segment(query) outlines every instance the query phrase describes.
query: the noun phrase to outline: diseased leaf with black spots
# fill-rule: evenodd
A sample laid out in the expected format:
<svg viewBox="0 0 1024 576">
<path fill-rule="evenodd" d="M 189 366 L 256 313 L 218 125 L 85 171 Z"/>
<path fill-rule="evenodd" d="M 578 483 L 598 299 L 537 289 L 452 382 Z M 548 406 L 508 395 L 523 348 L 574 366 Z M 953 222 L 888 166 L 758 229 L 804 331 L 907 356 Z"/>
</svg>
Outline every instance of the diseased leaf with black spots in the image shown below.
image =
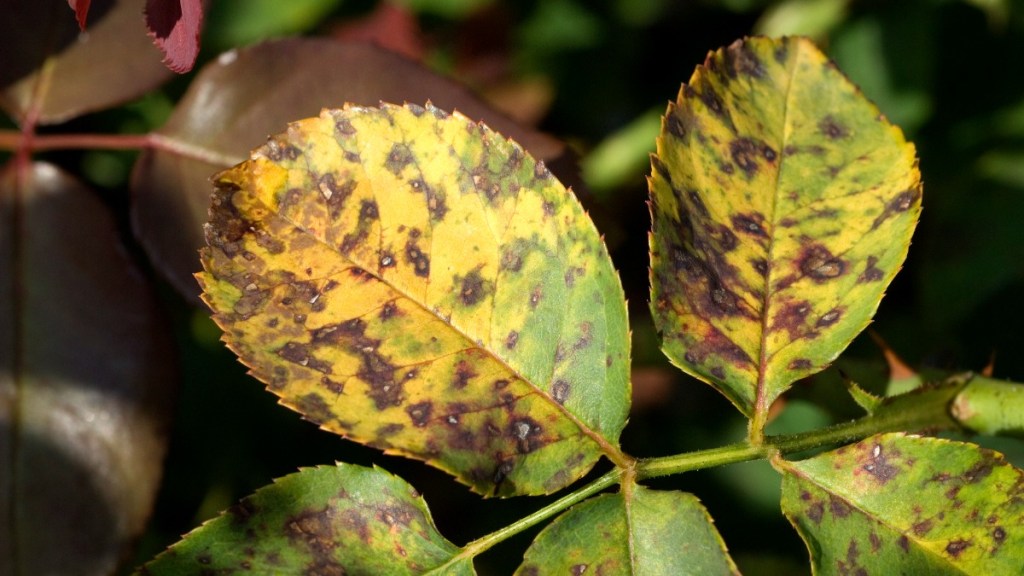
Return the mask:
<svg viewBox="0 0 1024 576">
<path fill-rule="evenodd" d="M 432 107 L 386 105 L 379 109 L 351 106 L 296 123 L 253 153 L 252 159 L 218 176 L 200 278 L 208 301 L 231 349 L 288 405 L 326 429 L 386 451 L 421 459 L 451 473 L 480 493 L 503 495 L 554 492 L 582 476 L 602 454 L 623 464 L 617 441 L 628 411 L 628 333 L 622 289 L 600 237 L 572 194 L 518 146 L 482 125 Z"/>
<path fill-rule="evenodd" d="M 969 443 L 896 434 L 872 437 L 853 445 L 798 462 L 775 461 L 775 466 L 784 474 L 782 509 L 808 545 L 815 574 L 890 574 L 896 566 L 901 574 L 1019 574 L 1024 567 L 1024 473 L 1010 465 L 1002 455 Z"/>
<path fill-rule="evenodd" d="M 540 533 L 525 554 L 523 563 L 516 572 L 517 576 L 611 574 L 619 575 L 672 576 L 690 574 L 706 576 L 739 574 L 706 510 L 693 494 L 657 491 L 634 485 L 617 494 L 604 494 L 581 503 L 558 518 Z"/>
<path fill-rule="evenodd" d="M 817 372 L 830 363 L 869 322 L 884 291 L 904 260 L 920 210 L 921 186 L 913 148 L 809 40 L 750 38 L 710 54 L 666 112 L 650 179 L 652 221 L 651 250 L 652 313 L 670 359 L 688 373 L 713 385 L 752 420 L 752 435 L 759 437 L 771 402 L 798 379 Z"/>
<path fill-rule="evenodd" d="M 339 464 L 301 470 L 260 489 L 210 522 L 195 530 L 139 570 L 137 576 L 212 574 L 371 574 L 410 575 L 430 573 L 463 576 L 475 574 L 471 558 L 458 558 L 460 549 L 438 533 L 425 502 L 409 484 L 381 469 Z"/>
</svg>

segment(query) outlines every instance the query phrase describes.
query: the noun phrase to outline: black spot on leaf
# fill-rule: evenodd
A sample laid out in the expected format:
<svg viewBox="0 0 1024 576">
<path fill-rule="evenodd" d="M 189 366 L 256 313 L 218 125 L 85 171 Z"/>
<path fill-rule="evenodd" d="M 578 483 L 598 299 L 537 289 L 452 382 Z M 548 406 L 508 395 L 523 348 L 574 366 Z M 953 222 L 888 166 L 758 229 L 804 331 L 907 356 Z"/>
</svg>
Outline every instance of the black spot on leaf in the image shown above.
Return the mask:
<svg viewBox="0 0 1024 576">
<path fill-rule="evenodd" d="M 948 543 L 945 549 L 950 556 L 957 559 L 964 550 L 971 546 L 971 542 L 963 539 L 955 539 Z"/>
<path fill-rule="evenodd" d="M 464 359 L 456 363 L 455 371 L 452 382 L 453 387 L 458 390 L 464 389 L 472 379 L 478 376 L 474 366 L 468 361 Z"/>
<path fill-rule="evenodd" d="M 433 408 L 432 402 L 428 401 L 423 401 L 406 407 L 406 412 L 410 418 L 414 426 L 419 427 L 425 427 L 430 419 Z"/>
<path fill-rule="evenodd" d="M 819 283 L 833 279 L 843 275 L 846 271 L 847 263 L 843 260 L 835 256 L 825 247 L 819 244 L 812 244 L 803 248 L 801 256 L 796 261 L 801 273 Z"/>
<path fill-rule="evenodd" d="M 873 282 L 881 280 L 884 278 L 884 272 L 876 266 L 878 259 L 877 257 L 872 255 L 868 257 L 864 271 L 858 276 L 857 282 L 860 283 Z"/>
<path fill-rule="evenodd" d="M 759 167 L 758 160 L 762 157 L 764 146 L 753 138 L 741 137 L 730 142 L 730 152 L 733 162 L 750 178 L 758 171 Z"/>
<path fill-rule="evenodd" d="M 560 404 L 564 404 L 567 399 L 568 399 L 571 387 L 567 381 L 563 379 L 559 379 L 552 385 L 552 396 L 554 400 Z"/>
<path fill-rule="evenodd" d="M 806 324 L 807 318 L 812 309 L 811 304 L 805 300 L 793 302 L 787 302 L 774 314 L 770 328 L 771 331 L 786 330 L 789 338 L 792 340 L 796 340 L 806 336 Z"/>
<path fill-rule="evenodd" d="M 420 249 L 412 236 L 410 231 L 410 238 L 405 245 L 405 254 L 406 262 L 413 267 L 414 275 L 424 278 L 428 278 L 430 273 L 430 260 Z"/>
<path fill-rule="evenodd" d="M 505 347 L 510 350 L 514 349 L 518 342 L 519 334 L 516 330 L 511 330 L 507 336 L 505 342 Z"/>
<path fill-rule="evenodd" d="M 414 157 L 408 146 L 402 143 L 395 143 L 392 147 L 385 162 L 385 167 L 393 174 L 397 176 L 400 175 L 404 168 L 414 162 Z"/>
<path fill-rule="evenodd" d="M 872 223 L 871 229 L 875 230 L 891 217 L 897 214 L 907 211 L 916 203 L 920 200 L 921 194 L 921 188 L 919 186 L 902 192 L 888 202 L 883 211 Z"/>
<path fill-rule="evenodd" d="M 794 371 L 800 371 L 809 369 L 813 364 L 809 359 L 803 358 L 799 358 L 791 361 L 787 366 L 789 370 Z"/>
<path fill-rule="evenodd" d="M 849 134 L 847 128 L 842 124 L 832 115 L 827 115 L 819 122 L 818 127 L 820 132 L 829 139 L 834 140 L 846 138 Z"/>
<path fill-rule="evenodd" d="M 460 280 L 459 298 L 462 303 L 467 306 L 472 306 L 480 302 L 485 297 L 485 283 L 478 270 L 473 270 Z"/>
<path fill-rule="evenodd" d="M 842 316 L 844 309 L 841 307 L 836 307 L 826 313 L 819 318 L 815 325 L 818 328 L 823 328 L 831 326 L 837 322 Z"/>
<path fill-rule="evenodd" d="M 734 229 L 741 233 L 747 234 L 759 238 L 768 238 L 768 235 L 763 226 L 764 219 L 763 215 L 755 212 L 750 214 L 740 214 L 734 215 L 731 219 L 732 224 Z"/>
</svg>

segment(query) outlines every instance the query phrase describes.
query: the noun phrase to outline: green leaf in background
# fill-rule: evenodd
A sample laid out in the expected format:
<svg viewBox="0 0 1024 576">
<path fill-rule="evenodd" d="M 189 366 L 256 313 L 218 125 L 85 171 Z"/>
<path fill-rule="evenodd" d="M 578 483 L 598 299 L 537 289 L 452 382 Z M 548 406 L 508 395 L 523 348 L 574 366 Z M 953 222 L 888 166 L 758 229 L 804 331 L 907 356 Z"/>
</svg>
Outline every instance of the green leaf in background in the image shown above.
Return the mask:
<svg viewBox="0 0 1024 576">
<path fill-rule="evenodd" d="M 392 575 L 439 574 L 458 576 L 474 574 L 471 559 L 457 559 L 460 549 L 438 533 L 425 502 L 409 484 L 381 469 L 340 464 L 306 469 L 279 479 L 249 496 L 217 518 L 195 530 L 137 572 L 139 576 L 214 574 L 312 574 L 325 575 L 357 574 Z"/>
<path fill-rule="evenodd" d="M 888 433 L 799 462 L 774 461 L 777 468 L 784 474 L 782 509 L 806 542 L 816 574 L 889 574 L 896 565 L 903 574 L 1019 574 L 1024 567 L 1024 473 L 1008 464 L 1002 455 L 968 443 Z"/>
<path fill-rule="evenodd" d="M 480 493 L 504 495 L 555 492 L 582 476 L 602 454 L 621 465 L 625 458 L 616 445 L 629 409 L 629 342 L 623 291 L 602 241 L 574 196 L 518 145 L 461 115 L 450 115 L 429 105 L 373 108 L 350 106 L 295 123 L 252 154 L 252 159 L 218 176 L 201 276 L 205 298 L 230 347 L 283 402 L 325 428 L 371 446 L 417 458 L 444 469 Z"/>
<path fill-rule="evenodd" d="M 126 256 L 112 215 L 91 189 L 51 164 L 39 162 L 23 166 L 10 162 L 0 175 L 0 519 L 0 574 L 7 576 L 65 575 L 70 576 L 104 576 L 116 573 L 147 524 L 160 482 L 177 382 L 174 350 L 150 283 Z M 65 5 L 64 16 L 74 22 Z"/>
<path fill-rule="evenodd" d="M 710 518 L 696 497 L 688 493 L 657 491 L 633 484 L 622 493 L 601 495 L 581 503 L 558 518 L 540 533 L 525 554 L 523 563 L 516 572 L 517 576 L 607 574 L 645 576 L 706 576 L 739 574 Z"/>
<path fill-rule="evenodd" d="M 710 54 L 666 113 L 650 180 L 653 227 L 651 238 L 651 307 L 656 326 L 663 335 L 665 354 L 686 372 L 715 386 L 752 420 L 751 434 L 760 435 L 770 404 L 796 380 L 826 367 L 870 321 L 885 289 L 903 262 L 920 209 L 921 187 L 913 148 L 809 40 L 751 38 Z"/>
</svg>

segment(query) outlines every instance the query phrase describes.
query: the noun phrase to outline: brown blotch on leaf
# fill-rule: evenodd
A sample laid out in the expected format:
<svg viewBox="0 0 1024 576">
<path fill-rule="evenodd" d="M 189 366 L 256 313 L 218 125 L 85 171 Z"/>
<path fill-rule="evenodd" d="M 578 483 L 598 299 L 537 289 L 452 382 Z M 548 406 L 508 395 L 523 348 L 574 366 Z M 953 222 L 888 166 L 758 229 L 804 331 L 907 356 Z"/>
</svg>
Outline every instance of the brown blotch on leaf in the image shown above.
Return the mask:
<svg viewBox="0 0 1024 576">
<path fill-rule="evenodd" d="M 884 279 L 884 272 L 876 266 L 878 259 L 877 257 L 872 255 L 868 257 L 864 271 L 859 276 L 857 280 L 858 283 L 862 283 L 878 281 Z"/>
<path fill-rule="evenodd" d="M 811 303 L 805 300 L 793 302 L 786 302 L 779 311 L 774 314 L 770 328 L 771 331 L 786 330 L 791 340 L 796 340 L 807 335 L 806 326 L 807 317 L 812 310 Z"/>
<path fill-rule="evenodd" d="M 876 552 L 881 549 L 882 543 L 881 539 L 876 532 L 872 531 L 869 534 L 869 540 L 871 547 L 871 552 Z"/>
<path fill-rule="evenodd" d="M 768 238 L 768 235 L 763 226 L 764 220 L 763 214 L 755 213 L 749 214 L 740 214 L 734 215 L 731 219 L 732 224 L 734 229 L 740 232 L 759 238 Z"/>
<path fill-rule="evenodd" d="M 379 318 L 383 321 L 388 320 L 400 312 L 399 311 L 396 302 L 392 300 L 385 303 L 382 307 L 379 314 Z"/>
<path fill-rule="evenodd" d="M 360 215 L 360 219 L 364 221 L 377 220 L 379 217 L 379 210 L 376 201 L 371 199 L 365 199 L 361 202 Z"/>
<path fill-rule="evenodd" d="M 308 345 L 296 342 L 289 342 L 277 351 L 278 356 L 289 362 L 327 374 L 331 374 L 331 368 L 329 364 L 314 357 Z"/>
<path fill-rule="evenodd" d="M 402 143 L 395 143 L 392 147 L 385 162 L 385 167 L 393 174 L 397 176 L 400 175 L 404 168 L 414 162 L 414 157 L 409 147 Z"/>
<path fill-rule="evenodd" d="M 691 189 L 686 192 L 686 195 L 690 202 L 693 208 L 702 218 L 709 218 L 709 212 L 699 192 L 696 190 Z"/>
<path fill-rule="evenodd" d="M 541 284 L 536 284 L 532 290 L 530 295 L 529 302 L 531 308 L 536 308 L 543 297 L 543 289 Z"/>
<path fill-rule="evenodd" d="M 360 282 L 365 282 L 373 279 L 373 275 L 361 268 L 357 267 L 353 267 L 348 269 L 349 274 L 355 281 Z"/>
<path fill-rule="evenodd" d="M 442 221 L 445 217 L 448 211 L 445 193 L 429 185 L 421 179 L 416 179 L 409 182 L 414 189 L 423 193 L 426 199 L 428 211 L 432 220 L 437 221 Z"/>
<path fill-rule="evenodd" d="M 700 99 L 711 112 L 720 117 L 726 118 L 724 106 L 721 99 L 715 91 L 709 86 L 703 86 L 702 92 L 697 93 Z"/>
<path fill-rule="evenodd" d="M 462 359 L 456 365 L 452 381 L 452 384 L 455 389 L 460 390 L 465 388 L 473 378 L 479 375 L 476 371 L 475 368 L 469 361 Z"/>
<path fill-rule="evenodd" d="M 905 535 L 901 535 L 897 541 L 898 546 L 905 552 L 909 552 L 909 538 Z"/>
<path fill-rule="evenodd" d="M 541 180 L 545 180 L 551 177 L 551 173 L 543 161 L 538 161 L 535 166 L 534 174 L 536 179 Z"/>
<path fill-rule="evenodd" d="M 329 215 L 332 220 L 336 220 L 344 207 L 346 201 L 351 195 L 356 187 L 356 182 L 350 180 L 339 186 L 333 173 L 327 173 L 320 176 L 317 185 L 320 192 L 327 206 Z"/>
<path fill-rule="evenodd" d="M 422 427 L 426 426 L 430 419 L 434 405 L 429 401 L 423 401 L 406 407 L 406 412 L 410 418 L 414 426 L 418 427 Z"/>
<path fill-rule="evenodd" d="M 412 232 L 410 232 L 410 238 L 405 245 L 405 255 L 407 263 L 413 266 L 414 274 L 419 277 L 428 278 L 430 273 L 430 260 L 420 249 L 414 240 Z"/>
<path fill-rule="evenodd" d="M 900 472 L 899 468 L 889 463 L 887 457 L 880 444 L 875 444 L 870 453 L 868 463 L 864 464 L 861 468 L 877 479 L 880 483 L 885 484 L 896 476 Z"/>
<path fill-rule="evenodd" d="M 963 473 L 963 477 L 966 482 L 971 484 L 979 482 L 990 475 L 993 470 L 993 461 L 987 458 L 984 458 Z"/>
<path fill-rule="evenodd" d="M 724 52 L 724 57 L 727 73 L 730 77 L 747 76 L 759 79 L 764 77 L 766 72 L 763 63 L 748 44 L 742 40 L 738 40 L 728 47 Z"/>
<path fill-rule="evenodd" d="M 919 201 L 922 193 L 920 185 L 912 189 L 906 190 L 897 195 L 887 203 L 883 211 L 872 223 L 871 230 L 875 230 L 891 217 L 895 215 L 909 210 L 915 203 Z"/>
<path fill-rule="evenodd" d="M 998 525 L 992 532 L 992 537 L 994 541 L 998 544 L 1002 544 L 1005 539 L 1007 535 L 1005 529 Z"/>
<path fill-rule="evenodd" d="M 472 306 L 479 303 L 485 296 L 486 285 L 478 270 L 472 270 L 464 277 L 461 280 L 459 292 L 459 298 L 464 305 L 468 306 Z M 459 281 L 457 276 L 456 281 Z"/>
<path fill-rule="evenodd" d="M 571 390 L 570 384 L 565 379 L 559 379 L 552 385 L 552 398 L 560 404 L 564 404 L 568 398 Z"/>
<path fill-rule="evenodd" d="M 679 110 L 673 105 L 664 117 L 664 130 L 670 135 L 683 141 L 687 135 L 686 125 L 683 120 L 679 117 Z"/>
<path fill-rule="evenodd" d="M 514 349 L 518 343 L 519 333 L 514 330 L 510 331 L 505 340 L 505 347 L 510 350 Z"/>
<path fill-rule="evenodd" d="M 933 522 L 931 519 L 927 519 L 916 523 L 912 525 L 911 529 L 916 536 L 923 536 L 930 532 L 933 527 Z"/>
<path fill-rule="evenodd" d="M 387 250 L 383 250 L 380 254 L 378 263 L 381 269 L 396 267 L 397 263 L 394 254 Z"/>
<path fill-rule="evenodd" d="M 306 419 L 318 424 L 323 424 L 332 420 L 334 415 L 330 407 L 320 395 L 313 393 L 309 393 L 297 399 L 296 408 Z"/>
<path fill-rule="evenodd" d="M 822 315 L 815 324 L 815 327 L 820 328 L 825 328 L 833 325 L 841 318 L 844 310 L 842 307 L 836 307 Z"/>
<path fill-rule="evenodd" d="M 806 370 L 812 367 L 813 363 L 809 359 L 803 358 L 799 358 L 791 361 L 787 366 L 789 370 L 793 371 Z"/>
<path fill-rule="evenodd" d="M 819 501 L 815 501 L 809 506 L 807 510 L 807 514 L 808 518 L 816 524 L 820 524 L 824 514 L 824 507 L 823 503 Z"/>
<path fill-rule="evenodd" d="M 847 264 L 844 260 L 835 256 L 825 247 L 819 244 L 812 244 L 803 248 L 802 255 L 795 261 L 801 273 L 819 283 L 827 281 L 841 276 L 846 272 Z"/>
<path fill-rule="evenodd" d="M 507 430 L 507 434 L 514 439 L 519 449 L 519 452 L 524 454 L 532 452 L 544 445 L 541 437 L 543 430 L 539 423 L 531 418 L 523 416 L 510 421 Z"/>
<path fill-rule="evenodd" d="M 572 576 L 582 576 L 586 572 L 588 568 L 588 564 L 576 564 L 571 567 L 571 572 Z"/>
<path fill-rule="evenodd" d="M 830 496 L 829 507 L 832 514 L 837 518 L 843 518 L 848 517 L 852 509 L 851 506 L 842 500 L 833 496 Z"/>
<path fill-rule="evenodd" d="M 961 553 L 972 544 L 969 540 L 959 539 L 950 541 L 945 550 L 948 554 L 954 558 L 958 558 Z"/>
<path fill-rule="evenodd" d="M 847 128 L 840 123 L 836 118 L 831 115 L 827 115 L 819 122 L 818 127 L 819 131 L 828 138 L 833 140 L 845 138 L 849 135 Z"/>
<path fill-rule="evenodd" d="M 592 341 L 592 323 L 588 321 L 584 321 L 580 323 L 580 336 L 572 347 L 576 350 L 580 350 L 589 346 Z"/>
<path fill-rule="evenodd" d="M 523 256 L 526 249 L 526 242 L 518 238 L 517 240 L 509 244 L 503 251 L 501 259 L 501 269 L 512 272 L 519 272 L 523 265 Z"/>
<path fill-rule="evenodd" d="M 730 152 L 733 162 L 746 174 L 748 178 L 753 176 L 758 170 L 760 166 L 758 160 L 767 157 L 767 151 L 771 149 L 763 143 L 751 138 L 741 137 L 730 142 Z M 774 159 L 774 152 L 772 149 L 771 154 L 771 159 Z"/>
</svg>

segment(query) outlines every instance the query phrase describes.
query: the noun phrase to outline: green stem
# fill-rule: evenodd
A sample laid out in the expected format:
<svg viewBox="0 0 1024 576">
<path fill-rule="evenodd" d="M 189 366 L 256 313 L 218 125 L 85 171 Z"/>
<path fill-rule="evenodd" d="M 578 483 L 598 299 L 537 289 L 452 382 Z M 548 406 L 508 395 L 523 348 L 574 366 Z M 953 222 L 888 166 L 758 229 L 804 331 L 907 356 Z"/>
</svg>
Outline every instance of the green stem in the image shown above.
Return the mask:
<svg viewBox="0 0 1024 576">
<path fill-rule="evenodd" d="M 617 483 L 627 483 L 645 479 L 770 457 L 776 453 L 787 456 L 850 443 L 880 433 L 900 431 L 912 432 L 925 430 L 934 431 L 961 429 L 960 424 L 950 416 L 950 404 L 965 385 L 959 381 L 922 389 L 887 399 L 871 414 L 860 419 L 838 424 L 825 428 L 796 434 L 764 436 L 759 446 L 746 441 L 710 449 L 664 457 L 640 460 L 630 469 L 616 468 L 580 489 L 544 507 L 512 524 L 465 545 L 460 553 L 443 565 L 433 569 L 437 573 L 467 558 L 472 558 L 504 540 L 553 516 L 575 504 Z"/>
<path fill-rule="evenodd" d="M 545 520 L 594 494 L 620 482 L 623 471 L 616 468 L 587 485 L 509 525 L 483 537 L 466 544 L 463 548 L 462 552 L 443 566 L 438 567 L 434 571 L 446 568 L 465 558 L 471 558 L 485 551 L 494 545 Z"/>
<path fill-rule="evenodd" d="M 665 457 L 642 460 L 637 464 L 637 478 L 641 479 L 676 474 L 710 467 L 768 457 L 773 453 L 788 455 L 851 443 L 876 434 L 899 431 L 911 432 L 925 430 L 936 431 L 962 428 L 950 415 L 950 403 L 963 387 L 963 383 L 955 382 L 945 385 L 922 389 L 888 399 L 873 413 L 860 419 L 798 434 L 765 436 L 762 443 L 756 446 L 746 441 L 712 449 Z"/>
</svg>

